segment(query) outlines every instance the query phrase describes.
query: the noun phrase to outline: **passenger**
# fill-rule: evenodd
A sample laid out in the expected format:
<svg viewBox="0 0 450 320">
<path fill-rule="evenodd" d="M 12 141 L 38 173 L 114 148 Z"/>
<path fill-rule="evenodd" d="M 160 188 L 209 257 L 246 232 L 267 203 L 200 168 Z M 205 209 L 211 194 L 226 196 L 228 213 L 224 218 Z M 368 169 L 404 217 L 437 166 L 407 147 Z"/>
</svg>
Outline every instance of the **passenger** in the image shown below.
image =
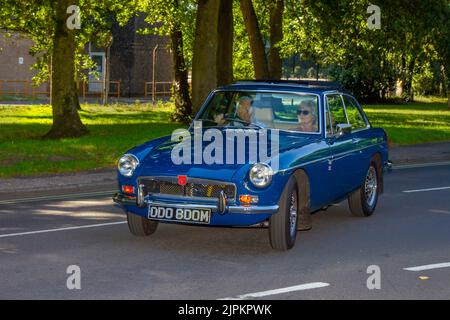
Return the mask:
<svg viewBox="0 0 450 320">
<path fill-rule="evenodd" d="M 297 111 L 297 115 L 299 123 L 299 126 L 293 130 L 299 131 L 306 132 L 318 132 L 317 119 L 317 109 L 315 103 L 311 100 L 304 100 L 299 104 Z"/>
</svg>

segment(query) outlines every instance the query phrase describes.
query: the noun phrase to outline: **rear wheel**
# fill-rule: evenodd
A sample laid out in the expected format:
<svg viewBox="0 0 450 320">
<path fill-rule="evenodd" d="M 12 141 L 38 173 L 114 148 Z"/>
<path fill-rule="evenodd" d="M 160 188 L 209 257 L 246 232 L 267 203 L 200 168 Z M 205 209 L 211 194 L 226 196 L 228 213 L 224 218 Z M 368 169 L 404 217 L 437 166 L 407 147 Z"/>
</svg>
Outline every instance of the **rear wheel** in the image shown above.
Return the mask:
<svg viewBox="0 0 450 320">
<path fill-rule="evenodd" d="M 280 201 L 280 207 L 277 213 L 272 215 L 269 221 L 269 237 L 270 243 L 273 249 L 284 251 L 291 249 L 295 243 L 297 231 L 298 215 L 298 189 L 294 178 L 292 177 L 287 184 L 282 194 Z"/>
<path fill-rule="evenodd" d="M 348 198 L 348 202 L 352 215 L 360 217 L 366 217 L 372 215 L 376 207 L 378 199 L 379 193 L 379 188 L 378 184 L 379 178 L 379 174 L 378 169 L 379 167 L 375 161 L 371 161 L 370 165 L 367 171 L 363 185 L 358 189 L 351 194 Z"/>
<path fill-rule="evenodd" d="M 147 219 L 146 218 L 129 212 L 127 212 L 127 220 L 129 229 L 132 234 L 136 236 L 147 236 L 153 234 L 156 230 L 158 225 L 158 221 L 154 221 Z"/>
</svg>

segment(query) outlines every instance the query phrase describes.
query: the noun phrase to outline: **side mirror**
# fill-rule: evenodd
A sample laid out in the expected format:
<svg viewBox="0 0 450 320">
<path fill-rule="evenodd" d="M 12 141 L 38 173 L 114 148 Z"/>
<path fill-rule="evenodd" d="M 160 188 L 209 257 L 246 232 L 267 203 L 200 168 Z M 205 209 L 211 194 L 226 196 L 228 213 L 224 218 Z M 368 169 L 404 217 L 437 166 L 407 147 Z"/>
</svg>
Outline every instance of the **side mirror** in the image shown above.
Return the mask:
<svg viewBox="0 0 450 320">
<path fill-rule="evenodd" d="M 346 123 L 347 124 L 337 124 L 336 126 L 337 130 L 336 135 L 337 133 L 337 137 L 340 137 L 344 135 L 352 133 L 351 132 L 351 125 Z"/>
</svg>

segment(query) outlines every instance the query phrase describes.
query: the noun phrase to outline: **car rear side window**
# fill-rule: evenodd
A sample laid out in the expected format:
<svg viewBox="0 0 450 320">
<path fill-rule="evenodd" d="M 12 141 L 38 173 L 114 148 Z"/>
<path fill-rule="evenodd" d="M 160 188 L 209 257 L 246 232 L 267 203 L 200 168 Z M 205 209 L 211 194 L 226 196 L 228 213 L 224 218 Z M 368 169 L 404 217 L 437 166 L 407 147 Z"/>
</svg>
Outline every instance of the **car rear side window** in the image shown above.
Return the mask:
<svg viewBox="0 0 450 320">
<path fill-rule="evenodd" d="M 349 122 L 351 125 L 353 130 L 363 129 L 367 127 L 367 123 L 366 123 L 354 98 L 351 97 L 346 95 L 343 95 L 343 99 L 345 104 L 346 111 Z"/>
</svg>

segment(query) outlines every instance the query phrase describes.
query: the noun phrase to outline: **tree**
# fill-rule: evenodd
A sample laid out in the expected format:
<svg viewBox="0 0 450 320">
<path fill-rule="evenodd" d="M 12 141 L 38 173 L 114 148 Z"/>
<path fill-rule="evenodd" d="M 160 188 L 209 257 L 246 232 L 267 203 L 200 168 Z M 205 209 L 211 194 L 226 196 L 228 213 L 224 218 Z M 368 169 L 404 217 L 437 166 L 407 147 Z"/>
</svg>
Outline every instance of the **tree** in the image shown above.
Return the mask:
<svg viewBox="0 0 450 320">
<path fill-rule="evenodd" d="M 210 91 L 216 88 L 217 84 L 217 58 L 218 38 L 217 34 L 220 2 L 219 0 L 198 0 L 195 34 L 192 67 L 192 93 L 193 111 L 197 112 Z"/>
<path fill-rule="evenodd" d="M 134 4 L 123 0 L 106 0 L 98 3 L 92 0 L 59 0 L 55 1 L 47 0 L 34 0 L 23 2 L 11 0 L 4 0 L 0 9 L 0 28 L 10 31 L 23 33 L 36 43 L 31 52 L 42 54 L 37 64 L 41 69 L 41 75 L 52 77 L 52 100 L 53 122 L 51 130 L 44 136 L 48 138 L 78 137 L 88 133 L 87 128 L 82 124 L 78 112 L 79 107 L 78 94 L 76 87 L 76 65 L 82 64 L 75 58 L 81 56 L 80 51 L 84 49 L 84 45 L 94 36 L 99 39 L 103 39 L 111 22 L 107 19 L 114 13 L 119 12 L 123 17 L 132 11 Z M 74 12 L 67 14 L 70 5 L 79 5 L 82 17 L 81 29 L 68 27 L 68 20 L 74 17 Z M 47 68 L 41 68 L 51 62 L 51 75 L 46 74 Z"/>
<path fill-rule="evenodd" d="M 174 25 L 170 35 L 171 41 L 171 48 L 174 73 L 174 78 L 173 97 L 175 105 L 175 110 L 171 117 L 173 121 L 186 123 L 190 122 L 192 111 L 192 104 L 189 91 L 188 76 L 188 72 L 183 53 L 183 39 L 182 32 L 179 25 Z"/>
<path fill-rule="evenodd" d="M 245 27 L 247 32 L 251 50 L 253 62 L 255 77 L 257 79 L 269 79 L 269 72 L 267 58 L 265 52 L 265 46 L 261 34 L 257 17 L 251 0 L 240 0 L 240 4 L 241 10 L 244 20 Z"/>
<path fill-rule="evenodd" d="M 233 81 L 233 1 L 229 0 L 220 0 L 219 18 L 217 35 L 218 37 L 217 60 L 217 66 L 216 70 L 217 74 L 217 85 L 219 86 L 228 84 Z"/>
<path fill-rule="evenodd" d="M 75 80 L 75 30 L 70 30 L 67 26 L 67 8 L 73 3 L 72 0 L 59 0 L 56 4 L 55 17 L 55 28 L 53 40 L 52 76 L 52 100 L 53 122 L 51 129 L 45 136 L 47 138 L 78 137 L 88 133 L 88 131 L 81 121 L 78 113 L 79 103 Z"/>
<path fill-rule="evenodd" d="M 75 54 L 75 30 L 67 29 L 67 8 L 76 2 L 66 0 L 50 1 L 39 1 L 19 2 L 7 0 L 0 9 L 0 22 L 2 28 L 27 35 L 33 40 L 43 41 L 37 45 L 43 45 L 51 54 L 46 56 L 52 56 L 52 97 L 53 125 L 45 137 L 49 138 L 72 137 L 82 136 L 88 132 L 86 128 L 82 123 L 77 110 L 79 107 L 78 96 L 75 85 L 75 66 L 74 62 Z M 48 39 L 52 39 L 51 43 Z"/>
</svg>

